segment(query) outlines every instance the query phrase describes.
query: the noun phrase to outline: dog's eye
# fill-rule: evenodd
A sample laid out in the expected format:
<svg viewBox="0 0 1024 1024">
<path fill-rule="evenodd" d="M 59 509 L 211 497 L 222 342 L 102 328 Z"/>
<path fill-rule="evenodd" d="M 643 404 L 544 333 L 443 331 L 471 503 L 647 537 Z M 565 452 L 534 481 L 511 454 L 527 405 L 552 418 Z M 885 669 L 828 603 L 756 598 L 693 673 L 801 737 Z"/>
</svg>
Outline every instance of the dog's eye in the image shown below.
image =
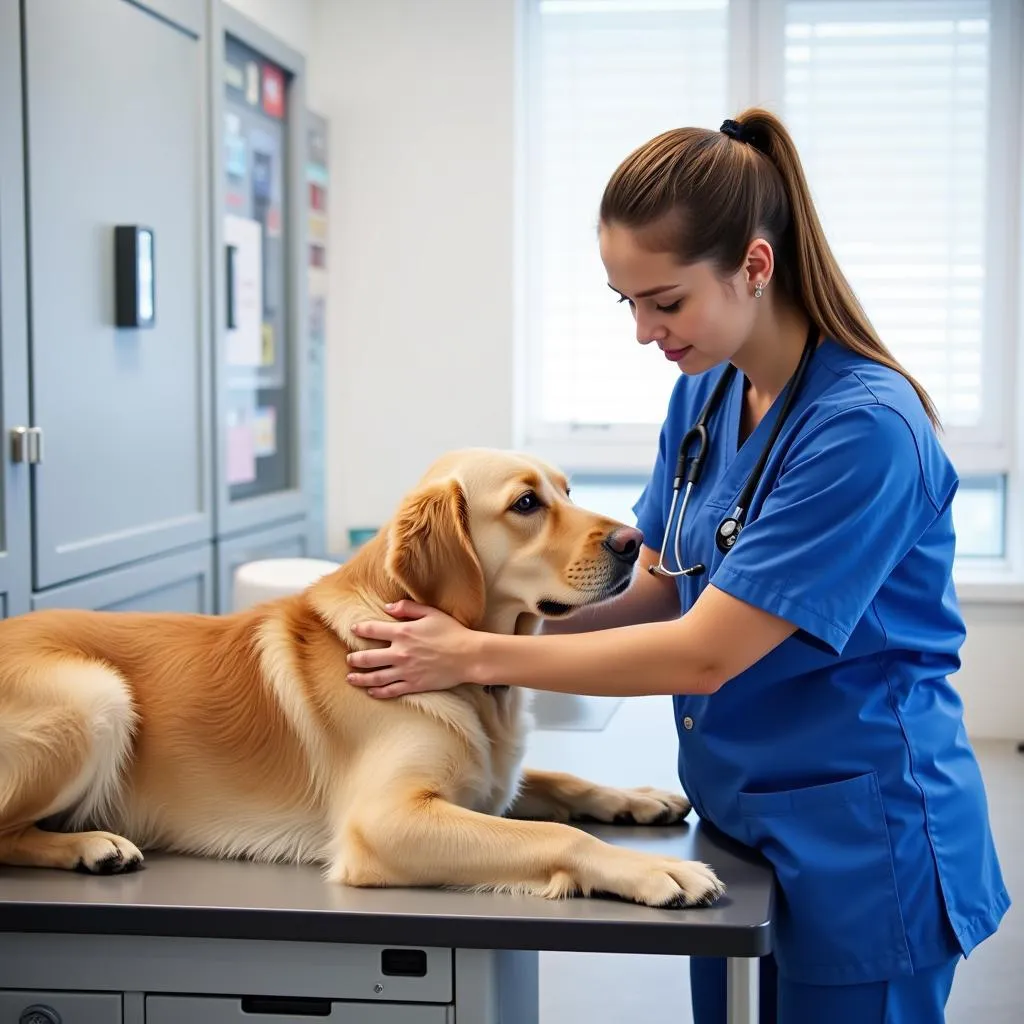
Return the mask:
<svg viewBox="0 0 1024 1024">
<path fill-rule="evenodd" d="M 539 498 L 535 492 L 530 491 L 522 496 L 511 506 L 511 510 L 523 514 L 529 514 L 543 507 Z"/>
</svg>

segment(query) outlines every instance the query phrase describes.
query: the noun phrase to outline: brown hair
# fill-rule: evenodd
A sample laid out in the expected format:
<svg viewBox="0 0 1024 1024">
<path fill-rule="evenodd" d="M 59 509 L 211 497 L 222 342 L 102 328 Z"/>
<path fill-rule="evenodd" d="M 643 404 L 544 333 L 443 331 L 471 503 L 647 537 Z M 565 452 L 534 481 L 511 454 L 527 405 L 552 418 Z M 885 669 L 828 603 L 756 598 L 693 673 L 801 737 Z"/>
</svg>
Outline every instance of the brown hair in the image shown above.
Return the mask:
<svg viewBox="0 0 1024 1024">
<path fill-rule="evenodd" d="M 938 425 L 937 411 L 925 389 L 899 364 L 877 335 L 833 255 L 817 216 L 794 141 L 780 120 L 766 110 L 751 107 L 718 131 L 689 127 L 666 131 L 631 153 L 614 172 L 605 189 L 600 206 L 600 221 L 645 230 L 646 240 L 656 251 L 671 251 L 684 264 L 709 260 L 725 275 L 740 270 L 750 240 L 762 234 L 775 249 L 777 282 L 785 295 L 802 309 L 825 334 L 857 353 L 899 372 L 912 384 L 933 424 Z"/>
</svg>

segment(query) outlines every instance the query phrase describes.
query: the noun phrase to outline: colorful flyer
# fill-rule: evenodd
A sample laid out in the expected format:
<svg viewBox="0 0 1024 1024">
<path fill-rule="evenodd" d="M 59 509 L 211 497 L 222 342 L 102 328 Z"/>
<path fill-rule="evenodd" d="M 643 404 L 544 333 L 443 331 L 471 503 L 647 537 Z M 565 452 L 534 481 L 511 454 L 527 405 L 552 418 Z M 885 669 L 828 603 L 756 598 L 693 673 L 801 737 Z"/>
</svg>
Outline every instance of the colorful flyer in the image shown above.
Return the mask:
<svg viewBox="0 0 1024 1024">
<path fill-rule="evenodd" d="M 276 410 L 273 406 L 264 406 L 256 409 L 251 429 L 254 453 L 257 458 L 273 456 L 277 451 Z"/>
<path fill-rule="evenodd" d="M 270 65 L 264 65 L 263 72 L 263 108 L 265 113 L 274 118 L 283 118 L 285 110 L 284 87 L 284 77 L 280 70 Z"/>
<path fill-rule="evenodd" d="M 259 65 L 254 61 L 249 61 L 246 65 L 246 101 L 253 106 L 259 105 L 260 91 L 260 84 Z"/>
<path fill-rule="evenodd" d="M 246 142 L 241 133 L 241 126 L 240 119 L 236 113 L 228 112 L 225 116 L 225 161 L 227 173 L 230 177 L 245 179 L 247 162 L 246 155 Z"/>
<path fill-rule="evenodd" d="M 261 364 L 264 366 L 274 366 L 276 359 L 275 333 L 273 324 L 265 321 L 262 325 L 261 339 L 262 343 L 261 358 Z"/>
</svg>

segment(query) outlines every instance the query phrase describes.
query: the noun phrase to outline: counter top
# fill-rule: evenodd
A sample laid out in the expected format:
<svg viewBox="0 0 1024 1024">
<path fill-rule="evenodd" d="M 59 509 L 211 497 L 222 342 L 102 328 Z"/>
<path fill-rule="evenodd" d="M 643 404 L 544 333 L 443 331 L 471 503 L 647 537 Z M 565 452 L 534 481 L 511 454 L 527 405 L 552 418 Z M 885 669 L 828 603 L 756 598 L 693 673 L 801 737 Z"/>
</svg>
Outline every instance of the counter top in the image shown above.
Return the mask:
<svg viewBox="0 0 1024 1024">
<path fill-rule="evenodd" d="M 769 953 L 772 904 L 771 868 L 702 823 L 664 827 L 589 825 L 584 830 L 618 846 L 711 863 L 728 890 L 713 907 L 663 911 L 603 898 L 579 898 L 556 902 L 538 898 L 419 889 L 358 889 L 327 883 L 316 868 L 246 863 L 148 853 L 142 871 L 123 876 L 92 876 L 44 869 L 0 867 L 0 931 L 175 936 L 457 947 L 751 957 Z"/>
</svg>

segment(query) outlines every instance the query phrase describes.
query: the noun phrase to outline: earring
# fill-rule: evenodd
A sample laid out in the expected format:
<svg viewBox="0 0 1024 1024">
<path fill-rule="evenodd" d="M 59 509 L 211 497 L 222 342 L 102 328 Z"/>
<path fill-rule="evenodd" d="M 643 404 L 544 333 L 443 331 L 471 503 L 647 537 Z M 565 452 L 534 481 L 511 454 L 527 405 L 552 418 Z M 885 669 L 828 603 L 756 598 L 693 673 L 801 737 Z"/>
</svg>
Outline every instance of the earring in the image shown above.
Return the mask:
<svg viewBox="0 0 1024 1024">
<path fill-rule="evenodd" d="M 764 288 L 764 283 L 759 281 L 755 285 L 754 293 L 754 297 L 758 299 L 762 297 Z"/>
</svg>

